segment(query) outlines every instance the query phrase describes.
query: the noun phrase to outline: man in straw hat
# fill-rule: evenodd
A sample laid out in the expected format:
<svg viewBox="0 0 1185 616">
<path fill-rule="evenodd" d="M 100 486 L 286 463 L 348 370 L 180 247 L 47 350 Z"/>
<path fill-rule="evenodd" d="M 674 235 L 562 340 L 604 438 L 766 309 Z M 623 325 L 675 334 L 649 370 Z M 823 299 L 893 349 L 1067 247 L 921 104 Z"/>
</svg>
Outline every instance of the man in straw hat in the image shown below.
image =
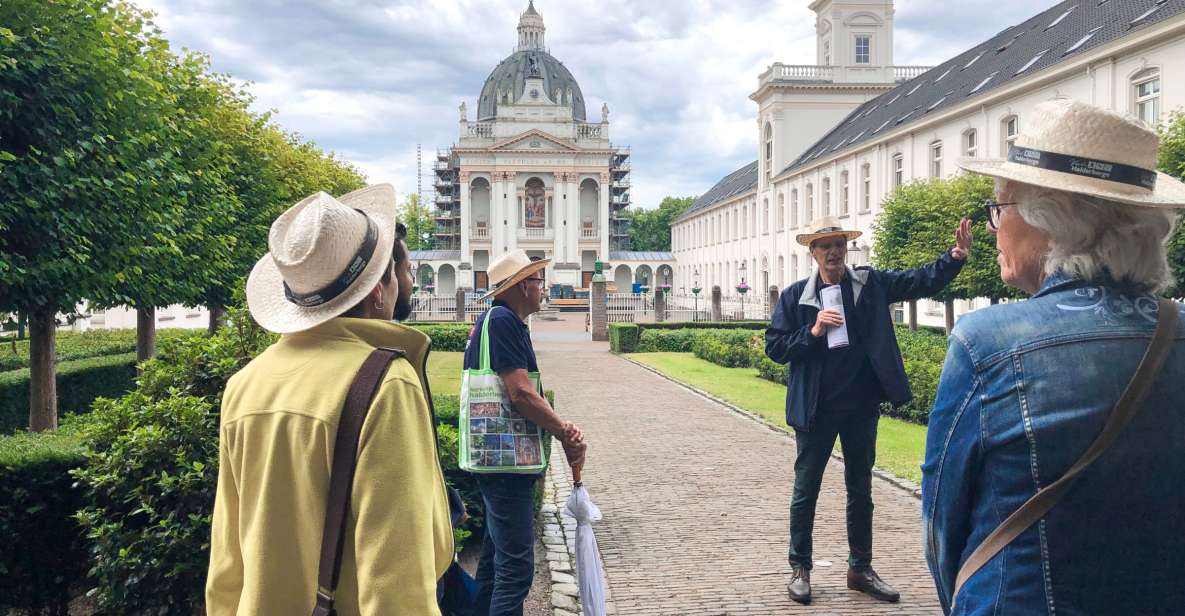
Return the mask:
<svg viewBox="0 0 1185 616">
<path fill-rule="evenodd" d="M 354 375 L 376 346 L 402 349 L 406 356 L 390 363 L 362 427 L 335 604 L 338 614 L 437 614 L 436 583 L 452 561 L 453 547 L 450 515 L 435 443 L 430 398 L 424 372 L 430 341 L 424 334 L 391 321 L 397 305 L 404 304 L 412 283 L 406 249 L 397 229 L 395 192 L 390 185 L 376 185 L 336 198 L 320 192 L 295 204 L 271 225 L 268 253 L 257 262 L 246 284 L 250 314 L 265 328 L 284 335 L 229 380 L 221 408 L 219 479 L 212 523 L 211 551 L 205 607 L 212 616 L 310 614 L 314 605 L 334 443 L 343 405 Z"/>
<path fill-rule="evenodd" d="M 529 315 L 539 311 L 544 296 L 546 259 L 533 261 L 520 248 L 502 255 L 489 266 L 488 274 L 492 289 L 482 299 L 494 297 L 493 305 L 476 323 L 465 352 L 464 365 L 466 369 L 478 369 L 480 362 L 480 338 L 484 323 L 488 320 L 488 343 L 490 367 L 501 378 L 506 393 L 515 412 L 550 433 L 561 442 L 570 465 L 575 469 L 582 468 L 586 449 L 581 430 L 560 418 L 528 377 L 539 370 L 526 321 Z M 521 616 L 524 602 L 531 588 L 534 570 L 534 489 L 540 474 L 475 474 L 485 504 L 486 532 L 476 578 L 480 587 L 477 602 L 478 616 Z"/>
<path fill-rule="evenodd" d="M 1158 303 L 1160 293 L 1173 283 L 1165 251 L 1180 208 L 1185 207 L 1185 184 L 1156 170 L 1159 140 L 1155 132 L 1137 120 L 1076 101 L 1061 99 L 1035 104 L 1005 160 L 963 159 L 961 168 L 996 178 L 996 199 L 985 204 L 988 230 L 995 235 L 1002 281 L 1033 296 L 1028 300 L 989 307 L 964 316 L 954 329 L 928 427 L 922 487 L 926 555 L 944 610 L 961 614 L 1181 614 L 1185 608 L 1185 584 L 1181 580 L 1185 538 L 1185 378 L 1185 310 L 1178 304 Z M 1142 403 L 1118 404 L 1139 386 L 1133 378 L 1163 318 L 1165 362 L 1139 381 L 1149 385 Z M 1000 541 L 985 539 L 1038 492 L 1061 495 L 1047 512 L 1029 507 Z M 1114 439 L 1088 467 L 1075 462 L 1106 432 Z M 1045 490 L 1068 475 L 1077 479 L 1069 490 Z M 1112 432 L 1113 418 L 1131 416 L 1131 424 Z M 1069 475 L 1069 468 L 1085 468 L 1080 475 Z"/>
<path fill-rule="evenodd" d="M 955 233 L 956 244 L 930 265 L 907 271 L 881 271 L 866 267 L 851 268 L 846 265 L 847 243 L 862 235 L 859 231 L 844 229 L 835 217 L 822 217 L 812 222 L 811 232 L 796 237 L 798 243 L 809 248 L 818 270 L 783 291 L 766 334 L 766 354 L 777 363 L 790 363 L 786 404 L 786 421 L 795 431 L 797 452 L 791 513 L 789 559 L 793 572 L 788 588 L 790 598 L 803 604 L 811 601 L 812 533 L 816 503 L 824 472 L 837 436 L 842 444 L 847 495 L 847 531 L 849 547 L 847 586 L 880 600 L 896 602 L 900 594 L 872 570 L 872 514 L 871 481 L 880 404 L 886 401 L 898 407 L 912 398 L 888 307 L 894 303 L 927 297 L 941 290 L 957 276 L 971 248 L 970 221 L 963 219 Z"/>
</svg>

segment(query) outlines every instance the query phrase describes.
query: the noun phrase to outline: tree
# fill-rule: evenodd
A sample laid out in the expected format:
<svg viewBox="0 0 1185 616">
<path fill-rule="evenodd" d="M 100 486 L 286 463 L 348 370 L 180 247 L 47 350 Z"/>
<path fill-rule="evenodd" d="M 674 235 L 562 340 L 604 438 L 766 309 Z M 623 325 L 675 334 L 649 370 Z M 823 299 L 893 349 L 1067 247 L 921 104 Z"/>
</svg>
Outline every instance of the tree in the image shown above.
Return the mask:
<svg viewBox="0 0 1185 616">
<path fill-rule="evenodd" d="M 167 89 L 159 82 L 159 53 L 168 45 L 141 12 L 130 5 L 99 0 L 5 0 L 0 7 L 0 105 L 0 273 L 0 310 L 25 313 L 30 323 L 30 427 L 35 430 L 53 429 L 57 424 L 54 356 L 56 313 L 72 313 L 83 299 L 109 300 L 119 273 L 127 271 L 135 247 L 170 217 L 153 202 L 136 201 L 148 185 L 173 183 L 169 149 L 158 142 L 163 113 L 172 103 Z"/>
<path fill-rule="evenodd" d="M 989 178 L 968 173 L 951 179 L 914 182 L 901 187 L 885 201 L 882 212 L 874 226 L 874 263 L 880 269 L 908 269 L 929 263 L 953 245 L 955 230 L 962 216 L 982 220 L 981 207 L 983 201 L 993 196 L 994 182 Z M 934 298 L 945 302 L 948 334 L 953 324 L 953 300 L 959 299 L 1016 297 L 1016 292 L 1002 283 L 997 262 L 990 256 L 995 254 L 994 238 L 980 227 L 975 229 L 971 256 L 958 277 Z M 916 308 L 911 305 L 911 326 L 916 326 Z"/>
<path fill-rule="evenodd" d="M 1185 112 L 1175 110 L 1159 130 L 1160 138 L 1159 167 L 1162 172 L 1185 181 Z M 1170 268 L 1176 282 L 1175 288 L 1168 292 L 1175 297 L 1185 295 L 1185 209 L 1178 214 L 1177 225 L 1167 245 Z"/>
<path fill-rule="evenodd" d="M 430 249 L 432 245 L 432 235 L 435 231 L 435 214 L 433 208 L 420 203 L 419 195 L 415 193 L 409 193 L 399 210 L 398 220 L 407 227 L 407 243 L 409 250 L 417 250 Z"/>
<path fill-rule="evenodd" d="M 639 251 L 671 251 L 671 226 L 673 221 L 690 207 L 697 197 L 667 197 L 663 198 L 658 208 L 649 210 L 637 209 L 629 209 L 629 237 L 632 248 Z"/>
</svg>

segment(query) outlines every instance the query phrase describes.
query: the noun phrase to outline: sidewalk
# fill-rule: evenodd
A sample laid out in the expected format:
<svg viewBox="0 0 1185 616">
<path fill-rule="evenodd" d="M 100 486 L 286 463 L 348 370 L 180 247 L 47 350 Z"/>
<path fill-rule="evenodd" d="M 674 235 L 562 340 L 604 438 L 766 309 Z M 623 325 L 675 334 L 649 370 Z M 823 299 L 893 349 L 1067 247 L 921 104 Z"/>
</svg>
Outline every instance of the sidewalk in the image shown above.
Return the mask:
<svg viewBox="0 0 1185 616">
<path fill-rule="evenodd" d="M 596 528 L 616 615 L 831 614 L 941 614 L 922 552 L 919 500 L 879 479 L 874 480 L 874 564 L 879 573 L 903 593 L 900 604 L 884 604 L 846 588 L 846 541 L 842 463 L 832 459 L 825 477 L 815 524 L 814 602 L 808 607 L 791 602 L 786 595 L 788 516 L 794 445 L 792 439 L 735 414 L 724 407 L 607 352 L 607 344 L 581 341 L 582 319 L 578 325 L 566 317 L 558 322 L 536 322 L 532 328 L 545 386 L 556 391 L 558 413 L 582 427 L 591 446 L 584 480 L 605 518 Z"/>
</svg>

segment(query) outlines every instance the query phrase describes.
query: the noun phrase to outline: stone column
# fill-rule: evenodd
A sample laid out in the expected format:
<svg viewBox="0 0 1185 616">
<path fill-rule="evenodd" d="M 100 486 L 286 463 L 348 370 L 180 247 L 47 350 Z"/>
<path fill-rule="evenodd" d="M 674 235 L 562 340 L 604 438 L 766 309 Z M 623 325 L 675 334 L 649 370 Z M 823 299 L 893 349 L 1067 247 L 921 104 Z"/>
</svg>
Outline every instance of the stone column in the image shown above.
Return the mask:
<svg viewBox="0 0 1185 616">
<path fill-rule="evenodd" d="M 918 330 L 918 320 L 917 301 L 909 301 L 908 304 L 907 321 L 909 330 Z"/>
<path fill-rule="evenodd" d="M 470 193 L 469 174 L 464 172 L 459 174 L 460 186 L 460 193 L 459 198 L 460 202 L 461 222 L 460 232 L 461 236 L 460 240 L 461 262 L 468 262 L 471 260 L 470 241 L 470 230 L 473 223 L 472 221 L 470 207 Z"/>
<path fill-rule="evenodd" d="M 664 322 L 666 319 L 666 299 L 664 291 L 660 288 L 655 288 L 654 293 L 655 319 L 656 322 Z"/>
<path fill-rule="evenodd" d="M 593 341 L 608 341 L 607 287 L 605 281 L 593 281 L 590 300 L 591 332 Z"/>
<path fill-rule="evenodd" d="M 466 298 L 466 292 L 464 288 L 458 288 L 455 295 L 456 299 L 455 320 L 457 322 L 465 322 L 466 320 L 465 302 Z"/>
<path fill-rule="evenodd" d="M 711 301 L 711 320 L 714 322 L 720 322 L 722 319 L 722 292 L 719 285 L 714 285 L 712 288 Z"/>
<path fill-rule="evenodd" d="M 600 240 L 600 259 L 611 262 L 609 251 L 609 242 L 610 226 L 609 222 L 610 202 L 610 198 L 609 173 L 602 173 L 600 177 L 599 189 L 598 198 L 599 196 Z"/>
<path fill-rule="evenodd" d="M 780 292 L 777 286 L 771 286 L 768 293 L 767 318 L 771 320 L 778 304 Z"/>
</svg>

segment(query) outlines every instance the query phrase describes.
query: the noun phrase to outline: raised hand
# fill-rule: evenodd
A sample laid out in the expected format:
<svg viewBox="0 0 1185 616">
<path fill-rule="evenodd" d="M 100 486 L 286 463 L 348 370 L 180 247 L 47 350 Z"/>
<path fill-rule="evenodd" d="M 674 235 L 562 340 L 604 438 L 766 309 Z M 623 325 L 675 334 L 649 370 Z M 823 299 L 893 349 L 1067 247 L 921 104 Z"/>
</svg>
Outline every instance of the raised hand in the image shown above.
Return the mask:
<svg viewBox="0 0 1185 616">
<path fill-rule="evenodd" d="M 971 228 L 971 221 L 967 218 L 962 218 L 956 231 L 956 244 L 951 250 L 951 256 L 956 259 L 961 260 L 965 259 L 970 255 L 973 238 Z"/>
</svg>

